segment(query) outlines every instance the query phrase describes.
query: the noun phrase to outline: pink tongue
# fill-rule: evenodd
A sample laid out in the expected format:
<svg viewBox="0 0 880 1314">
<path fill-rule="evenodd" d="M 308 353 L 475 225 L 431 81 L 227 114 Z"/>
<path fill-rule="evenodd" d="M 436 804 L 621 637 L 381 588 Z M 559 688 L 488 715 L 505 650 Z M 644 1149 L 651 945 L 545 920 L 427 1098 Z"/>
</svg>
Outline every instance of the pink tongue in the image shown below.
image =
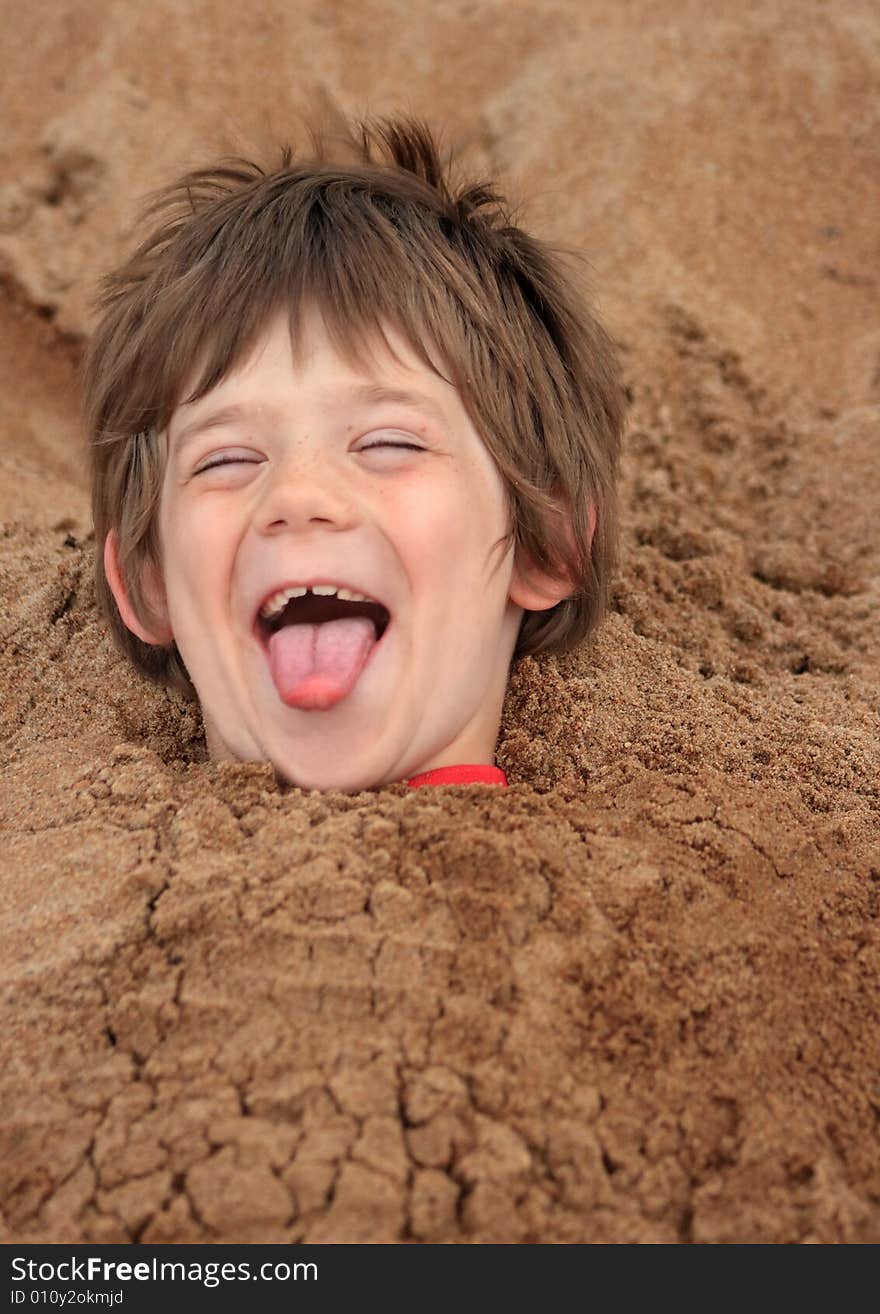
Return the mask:
<svg viewBox="0 0 880 1314">
<path fill-rule="evenodd" d="M 326 710 L 348 695 L 355 686 L 376 641 L 375 625 L 367 616 L 331 620 L 317 624 L 304 623 L 285 625 L 269 638 L 269 661 L 271 674 L 280 698 L 285 704 L 305 710 Z"/>
</svg>

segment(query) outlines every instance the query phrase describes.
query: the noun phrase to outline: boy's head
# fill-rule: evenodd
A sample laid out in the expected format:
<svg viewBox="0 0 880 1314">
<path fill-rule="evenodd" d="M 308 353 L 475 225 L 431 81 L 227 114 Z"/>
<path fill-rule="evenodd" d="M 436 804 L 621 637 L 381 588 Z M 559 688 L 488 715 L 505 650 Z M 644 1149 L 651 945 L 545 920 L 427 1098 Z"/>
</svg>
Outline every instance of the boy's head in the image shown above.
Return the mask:
<svg viewBox="0 0 880 1314">
<path fill-rule="evenodd" d="M 313 132 L 311 157 L 295 160 L 289 147 L 273 172 L 239 159 L 191 173 L 158 194 L 147 213 L 163 212 L 161 222 L 126 263 L 102 280 L 101 315 L 82 374 L 91 450 L 97 593 L 117 641 L 141 672 L 199 698 L 214 759 L 266 760 L 295 785 L 351 792 L 397 781 L 437 766 L 492 762 L 511 659 L 570 650 L 595 629 L 604 613 L 617 542 L 616 481 L 623 403 L 613 346 L 573 292 L 554 252 L 512 225 L 502 198 L 483 183 L 452 187 L 425 125 L 381 120 L 334 152 Z M 367 596 L 365 601 L 320 593 L 333 585 Z"/>
</svg>

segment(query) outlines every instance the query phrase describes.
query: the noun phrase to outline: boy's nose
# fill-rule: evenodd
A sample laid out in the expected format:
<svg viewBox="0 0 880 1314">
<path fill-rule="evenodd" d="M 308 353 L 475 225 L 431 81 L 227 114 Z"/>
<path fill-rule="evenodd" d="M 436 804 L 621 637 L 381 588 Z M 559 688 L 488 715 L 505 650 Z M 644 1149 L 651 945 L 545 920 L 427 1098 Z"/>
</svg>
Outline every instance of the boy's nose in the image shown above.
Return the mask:
<svg viewBox="0 0 880 1314">
<path fill-rule="evenodd" d="M 341 529 L 349 528 L 356 523 L 357 516 L 352 497 L 344 486 L 341 472 L 332 470 L 327 464 L 313 460 L 303 461 L 288 460 L 278 468 L 268 483 L 258 511 L 258 527 L 262 533 L 275 533 L 305 529 L 309 524 L 317 522 Z"/>
</svg>

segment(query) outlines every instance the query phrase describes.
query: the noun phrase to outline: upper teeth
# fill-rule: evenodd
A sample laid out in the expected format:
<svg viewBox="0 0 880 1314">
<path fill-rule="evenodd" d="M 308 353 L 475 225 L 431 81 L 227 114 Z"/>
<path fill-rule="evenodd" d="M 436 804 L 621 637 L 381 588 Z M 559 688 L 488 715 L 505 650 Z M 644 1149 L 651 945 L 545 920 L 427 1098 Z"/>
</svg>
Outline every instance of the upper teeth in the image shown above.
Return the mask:
<svg viewBox="0 0 880 1314">
<path fill-rule="evenodd" d="M 280 590 L 271 596 L 263 605 L 259 614 L 265 619 L 270 619 L 282 612 L 291 598 L 304 596 L 308 592 L 322 596 L 328 596 L 337 595 L 341 600 L 360 601 L 374 601 L 365 595 L 346 589 L 327 584 L 317 584 L 310 589 L 303 587 L 295 586 Z"/>
</svg>

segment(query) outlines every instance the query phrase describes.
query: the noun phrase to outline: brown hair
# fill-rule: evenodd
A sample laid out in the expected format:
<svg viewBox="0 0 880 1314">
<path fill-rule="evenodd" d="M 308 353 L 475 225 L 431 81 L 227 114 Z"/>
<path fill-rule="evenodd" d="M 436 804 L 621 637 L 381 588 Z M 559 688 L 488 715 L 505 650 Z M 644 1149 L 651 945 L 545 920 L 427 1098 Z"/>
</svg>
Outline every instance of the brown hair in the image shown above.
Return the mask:
<svg viewBox="0 0 880 1314">
<path fill-rule="evenodd" d="M 314 155 L 296 159 L 288 144 L 274 170 L 235 156 L 191 172 L 149 197 L 140 222 L 161 214 L 161 221 L 124 263 L 103 278 L 94 305 L 101 318 L 88 346 L 81 373 L 90 446 L 97 596 L 119 646 L 148 677 L 194 693 L 176 645 L 151 647 L 132 634 L 121 620 L 103 570 L 103 545 L 109 529 L 117 529 L 121 570 L 133 607 L 145 624 L 152 622 L 139 568 L 148 560 L 162 569 L 157 524 L 165 457 L 162 438 L 190 372 L 202 361 L 200 380 L 187 402 L 201 398 L 247 356 L 272 312 L 287 305 L 294 337 L 304 302 L 317 303 L 332 340 L 349 360 L 362 361 L 366 338 L 381 333 L 383 319 L 400 332 L 427 366 L 440 373 L 429 349 L 437 352 L 508 489 L 509 542 L 541 571 L 566 571 L 574 592 L 549 610 L 524 613 L 513 657 L 569 651 L 594 631 L 605 613 L 617 551 L 616 481 L 624 403 L 614 347 L 562 263 L 569 252 L 532 237 L 513 224 L 507 201 L 486 182 L 451 184 L 428 126 L 416 119 L 364 120 L 332 151 L 316 128 L 309 129 Z M 570 515 L 573 543 L 556 512 L 561 494 Z M 592 500 L 598 520 L 590 547 L 588 507 Z"/>
</svg>

